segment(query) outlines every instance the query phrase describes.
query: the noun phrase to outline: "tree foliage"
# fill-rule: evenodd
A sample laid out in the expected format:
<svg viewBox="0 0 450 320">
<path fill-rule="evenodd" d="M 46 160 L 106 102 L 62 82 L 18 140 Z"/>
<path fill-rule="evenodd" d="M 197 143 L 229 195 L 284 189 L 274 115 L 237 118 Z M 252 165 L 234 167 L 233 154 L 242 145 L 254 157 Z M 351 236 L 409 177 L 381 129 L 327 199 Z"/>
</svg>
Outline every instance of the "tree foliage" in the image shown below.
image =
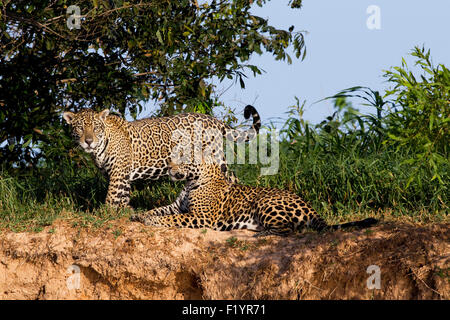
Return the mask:
<svg viewBox="0 0 450 320">
<path fill-rule="evenodd" d="M 258 66 L 247 64 L 251 54 L 268 52 L 274 55 L 275 59 L 292 61 L 286 49 L 292 44 L 297 58 L 304 54 L 302 32 L 278 29 L 270 25 L 266 19 L 251 14 L 252 0 L 230 0 L 199 2 L 192 0 L 148 0 L 132 1 L 110 0 L 44 0 L 22 1 L 0 0 L 0 158 L 3 163 L 27 165 L 34 164 L 49 151 L 47 147 L 64 143 L 57 139 L 68 134 L 61 125 L 60 113 L 67 108 L 75 110 L 83 107 L 110 108 L 122 113 L 128 111 L 135 117 L 146 101 L 155 100 L 161 104 L 161 114 L 168 114 L 184 110 L 193 111 L 200 105 L 205 112 L 210 112 L 215 102 L 211 77 L 236 79 L 245 87 L 244 78 L 248 72 L 256 75 L 262 72 Z M 294 8 L 299 8 L 302 2 L 294 0 L 287 3 Z M 254 5 L 264 6 L 267 0 L 257 0 Z M 80 9 L 80 18 L 72 9 L 73 4 Z"/>
</svg>

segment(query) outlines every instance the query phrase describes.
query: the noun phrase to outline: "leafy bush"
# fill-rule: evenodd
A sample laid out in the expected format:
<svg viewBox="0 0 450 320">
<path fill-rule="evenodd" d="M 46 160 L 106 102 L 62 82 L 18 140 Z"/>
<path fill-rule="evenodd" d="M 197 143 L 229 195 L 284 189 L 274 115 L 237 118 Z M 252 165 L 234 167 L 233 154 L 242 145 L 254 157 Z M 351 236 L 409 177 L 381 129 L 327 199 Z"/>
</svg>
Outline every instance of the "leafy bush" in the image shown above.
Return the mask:
<svg viewBox="0 0 450 320">
<path fill-rule="evenodd" d="M 408 185 L 415 179 L 419 182 L 421 178 L 418 173 L 421 167 L 425 167 L 433 172 L 432 180 L 438 179 L 440 183 L 444 183 L 439 167 L 448 164 L 448 152 L 450 137 L 450 70 L 441 64 L 435 67 L 430 59 L 430 51 L 416 47 L 411 55 L 417 58 L 416 65 L 424 71 L 419 77 L 414 75 L 403 59 L 402 67 L 396 67 L 391 71 L 386 71 L 386 76 L 395 87 L 385 94 L 394 96 L 397 109 L 389 114 L 386 120 L 387 133 L 390 139 L 385 141 L 385 143 L 395 146 L 397 150 L 410 150 L 410 157 L 402 163 L 416 167 L 409 178 Z"/>
</svg>

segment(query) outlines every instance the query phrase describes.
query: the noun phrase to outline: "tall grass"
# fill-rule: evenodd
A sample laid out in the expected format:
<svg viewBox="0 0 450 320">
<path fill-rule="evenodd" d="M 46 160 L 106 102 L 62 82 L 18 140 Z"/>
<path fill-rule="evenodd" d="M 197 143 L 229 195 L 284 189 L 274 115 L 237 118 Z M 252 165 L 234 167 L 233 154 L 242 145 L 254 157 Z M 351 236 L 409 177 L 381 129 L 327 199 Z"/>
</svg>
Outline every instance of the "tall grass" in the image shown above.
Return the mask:
<svg viewBox="0 0 450 320">
<path fill-rule="evenodd" d="M 8 176 L 4 171 L 0 176 L 0 226 L 9 228 L 13 230 L 20 231 L 24 229 L 39 230 L 42 226 L 49 225 L 64 209 L 72 211 L 74 209 L 73 202 L 71 198 L 61 193 L 57 196 L 47 191 L 43 197 L 38 196 L 34 189 L 39 187 L 36 185 L 31 185 L 31 179 L 27 181 L 21 181 L 16 177 Z"/>
<path fill-rule="evenodd" d="M 271 176 L 263 176 L 259 174 L 260 165 L 235 165 L 234 168 L 242 182 L 252 185 L 268 186 L 289 189 L 299 194 L 308 201 L 320 212 L 343 215 L 359 212 L 370 212 L 380 210 L 393 210 L 401 215 L 417 216 L 427 212 L 432 219 L 442 220 L 448 212 L 450 161 L 443 163 L 438 167 L 438 173 L 444 178 L 442 183 L 433 177 L 434 171 L 427 167 L 406 161 L 412 156 L 410 148 L 399 149 L 383 144 L 386 129 L 381 126 L 376 131 L 374 127 L 378 125 L 377 116 L 361 115 L 347 103 L 345 108 L 341 108 L 343 104 L 342 100 L 335 102 L 339 111 L 317 126 L 313 126 L 302 120 L 303 106 L 297 99 L 297 104 L 291 107 L 288 118 L 282 131 L 282 139 L 280 143 L 280 165 L 278 174 Z M 413 172 L 417 178 L 411 182 L 410 177 Z"/>
<path fill-rule="evenodd" d="M 57 218 L 77 219 L 86 223 L 92 223 L 97 224 L 126 215 L 126 210 L 113 211 L 103 205 L 107 183 L 97 170 L 90 165 L 73 170 L 69 166 L 61 166 L 50 169 L 45 167 L 27 171 L 8 170 L 2 169 L 0 173 L 0 228 L 6 228 L 16 231 L 28 230 L 39 231 L 45 226 L 50 225 Z"/>
</svg>

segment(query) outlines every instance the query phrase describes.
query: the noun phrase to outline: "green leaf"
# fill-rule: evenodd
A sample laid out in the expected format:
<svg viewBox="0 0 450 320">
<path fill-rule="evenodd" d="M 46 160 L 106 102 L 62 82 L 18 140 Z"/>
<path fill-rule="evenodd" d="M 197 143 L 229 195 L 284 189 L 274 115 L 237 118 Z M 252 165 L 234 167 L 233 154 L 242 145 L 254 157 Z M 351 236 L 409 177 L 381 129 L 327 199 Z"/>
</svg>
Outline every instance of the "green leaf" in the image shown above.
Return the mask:
<svg viewBox="0 0 450 320">
<path fill-rule="evenodd" d="M 30 144 L 32 140 L 32 138 L 29 138 L 23 145 L 22 143 L 22 148 L 27 148 Z"/>
<path fill-rule="evenodd" d="M 159 29 L 156 33 L 157 38 L 160 43 L 163 44 L 164 44 L 160 31 Z"/>
<path fill-rule="evenodd" d="M 403 140 L 402 138 L 395 135 L 391 133 L 388 133 L 389 138 L 393 140 L 399 141 L 403 141 Z"/>
</svg>

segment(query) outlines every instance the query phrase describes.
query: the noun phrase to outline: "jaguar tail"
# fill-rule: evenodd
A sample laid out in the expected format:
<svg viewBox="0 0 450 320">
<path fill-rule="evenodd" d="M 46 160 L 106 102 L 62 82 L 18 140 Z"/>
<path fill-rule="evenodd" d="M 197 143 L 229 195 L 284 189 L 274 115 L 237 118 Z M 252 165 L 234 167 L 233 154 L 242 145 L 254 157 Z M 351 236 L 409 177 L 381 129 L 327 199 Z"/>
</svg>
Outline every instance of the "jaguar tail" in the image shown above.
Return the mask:
<svg viewBox="0 0 450 320">
<path fill-rule="evenodd" d="M 251 105 L 247 105 L 244 110 L 244 115 L 245 119 L 249 119 L 251 115 L 253 123 L 250 129 L 242 131 L 234 129 L 228 126 L 225 127 L 223 133 L 227 140 L 230 140 L 236 142 L 246 142 L 253 139 L 258 133 L 260 129 L 261 125 L 261 120 L 259 114 L 255 108 Z"/>
<path fill-rule="evenodd" d="M 329 225 L 321 218 L 317 217 L 311 221 L 310 227 L 314 230 L 319 231 L 333 231 L 345 229 L 352 228 L 352 227 L 361 229 L 370 227 L 378 223 L 379 222 L 377 219 L 373 218 L 369 218 L 362 220 L 356 221 L 340 224 L 333 225 Z"/>
<path fill-rule="evenodd" d="M 374 218 L 367 218 L 363 220 L 356 221 L 340 224 L 330 226 L 331 229 L 334 230 L 345 229 L 353 227 L 360 228 L 367 228 L 372 226 L 378 223 L 378 220 Z"/>
</svg>

